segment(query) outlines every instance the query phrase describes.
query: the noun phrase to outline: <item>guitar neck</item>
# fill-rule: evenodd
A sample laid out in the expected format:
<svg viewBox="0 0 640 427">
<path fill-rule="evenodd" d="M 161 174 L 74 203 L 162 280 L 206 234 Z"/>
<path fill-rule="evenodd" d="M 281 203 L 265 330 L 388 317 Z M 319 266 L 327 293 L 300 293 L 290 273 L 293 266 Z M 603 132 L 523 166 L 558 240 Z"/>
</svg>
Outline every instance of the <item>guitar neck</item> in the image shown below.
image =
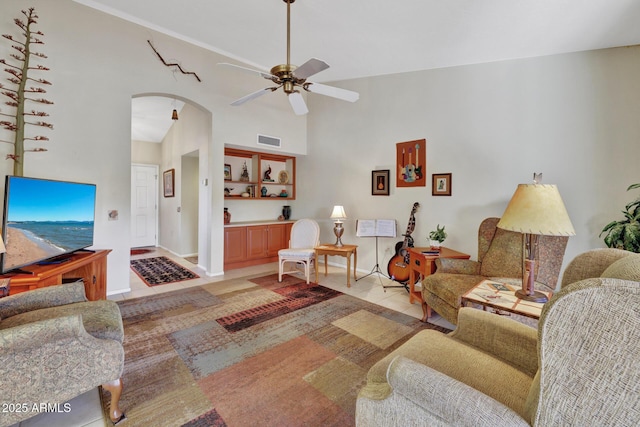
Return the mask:
<svg viewBox="0 0 640 427">
<path fill-rule="evenodd" d="M 415 213 L 419 205 L 417 202 L 414 205 L 410 214 L 409 221 L 407 227 L 406 233 L 404 234 L 405 238 L 404 239 L 403 248 L 407 248 L 409 246 L 409 242 L 412 241 L 411 235 L 414 230 L 415 226 Z"/>
</svg>

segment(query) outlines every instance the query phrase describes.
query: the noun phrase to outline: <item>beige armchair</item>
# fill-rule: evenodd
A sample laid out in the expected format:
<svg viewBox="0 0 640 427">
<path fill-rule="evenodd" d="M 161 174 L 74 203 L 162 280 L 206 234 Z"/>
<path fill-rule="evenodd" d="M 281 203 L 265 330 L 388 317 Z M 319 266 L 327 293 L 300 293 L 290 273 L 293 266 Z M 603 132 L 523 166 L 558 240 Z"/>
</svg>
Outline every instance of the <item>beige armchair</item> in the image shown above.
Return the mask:
<svg viewBox="0 0 640 427">
<path fill-rule="evenodd" d="M 117 422 L 124 417 L 118 406 L 122 388 L 121 377 L 124 365 L 123 330 L 121 315 L 117 304 L 112 301 L 87 301 L 83 283 L 78 282 L 29 291 L 0 299 L 0 364 L 3 370 L 0 380 L 0 403 L 3 408 L 7 405 L 21 405 L 18 410 L 0 411 L 0 425 L 5 426 L 13 424 L 47 410 L 47 406 L 64 403 L 74 397 L 101 385 L 111 393 L 110 417 L 113 422 Z"/>
<path fill-rule="evenodd" d="M 462 296 L 483 280 L 488 279 L 510 279 L 521 280 L 523 273 L 523 234 L 496 228 L 500 218 L 487 218 L 480 224 L 478 234 L 478 261 L 442 258 L 436 261 L 437 269 L 435 274 L 426 277 L 422 282 L 423 312 L 423 322 L 431 316 L 431 308 L 452 324 L 456 324 Z M 547 291 L 555 290 L 561 267 L 568 237 L 560 236 L 540 236 L 539 240 L 536 267 L 536 288 Z"/>
<path fill-rule="evenodd" d="M 587 426 L 640 426 L 639 386 L 640 370 L 637 358 L 640 353 L 640 255 L 615 249 L 598 249 L 578 256 L 565 270 L 562 288 L 544 307 L 537 330 L 504 317 L 468 307 L 460 309 L 457 330 L 446 335 L 433 330 L 421 331 L 370 369 L 366 385 L 359 394 L 356 406 L 356 425 L 361 427 L 422 425 L 437 426 Z"/>
</svg>

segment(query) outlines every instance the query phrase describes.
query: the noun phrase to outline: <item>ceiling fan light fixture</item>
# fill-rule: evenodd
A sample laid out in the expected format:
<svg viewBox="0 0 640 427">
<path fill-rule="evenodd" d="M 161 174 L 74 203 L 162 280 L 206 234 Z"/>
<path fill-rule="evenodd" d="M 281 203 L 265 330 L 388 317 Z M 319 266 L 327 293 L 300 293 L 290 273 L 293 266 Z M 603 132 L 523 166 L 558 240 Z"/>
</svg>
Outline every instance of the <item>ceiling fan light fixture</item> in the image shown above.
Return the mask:
<svg viewBox="0 0 640 427">
<path fill-rule="evenodd" d="M 290 63 L 290 6 L 296 0 L 283 0 L 287 5 L 287 40 L 286 63 L 277 65 L 270 69 L 270 75 L 263 71 L 254 70 L 228 63 L 222 63 L 218 65 L 230 66 L 245 71 L 251 72 L 275 83 L 277 87 L 263 89 L 243 97 L 230 104 L 234 106 L 239 106 L 264 94 L 269 90 L 274 91 L 281 87 L 288 96 L 291 107 L 297 115 L 307 114 L 308 110 L 305 101 L 301 94 L 301 90 L 328 96 L 347 101 L 354 102 L 359 99 L 359 93 L 329 86 L 321 85 L 305 81 L 310 77 L 330 67 L 327 63 L 316 58 L 312 58 L 298 67 Z"/>
</svg>

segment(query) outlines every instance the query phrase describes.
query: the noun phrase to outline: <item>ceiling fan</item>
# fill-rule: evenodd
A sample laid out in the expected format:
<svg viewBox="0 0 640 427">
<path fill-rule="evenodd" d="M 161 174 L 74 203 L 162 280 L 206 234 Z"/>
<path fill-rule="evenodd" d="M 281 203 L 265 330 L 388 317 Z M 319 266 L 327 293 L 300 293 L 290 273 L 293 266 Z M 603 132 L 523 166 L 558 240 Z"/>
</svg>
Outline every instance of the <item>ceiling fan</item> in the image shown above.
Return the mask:
<svg viewBox="0 0 640 427">
<path fill-rule="evenodd" d="M 300 91 L 302 89 L 308 92 L 324 95 L 351 102 L 356 102 L 360 95 L 356 92 L 312 82 L 307 81 L 306 79 L 328 68 L 328 64 L 320 59 L 312 58 L 298 67 L 290 63 L 290 6 L 296 0 L 283 0 L 287 5 L 287 63 L 274 66 L 268 73 L 243 67 L 228 63 L 221 63 L 220 65 L 229 66 L 258 75 L 277 84 L 247 95 L 233 102 L 231 106 L 238 106 L 280 88 L 287 94 L 291 106 L 297 115 L 303 115 L 308 113 L 308 109 Z"/>
</svg>

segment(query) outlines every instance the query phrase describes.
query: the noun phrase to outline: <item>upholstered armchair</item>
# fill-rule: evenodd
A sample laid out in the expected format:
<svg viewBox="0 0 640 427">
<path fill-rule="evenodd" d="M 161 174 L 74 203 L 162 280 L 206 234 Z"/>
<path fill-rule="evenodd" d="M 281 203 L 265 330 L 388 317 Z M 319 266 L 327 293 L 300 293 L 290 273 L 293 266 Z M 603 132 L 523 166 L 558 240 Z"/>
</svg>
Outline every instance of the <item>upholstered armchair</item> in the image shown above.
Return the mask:
<svg viewBox="0 0 640 427">
<path fill-rule="evenodd" d="M 433 330 L 422 330 L 373 366 L 368 373 L 366 386 L 359 393 L 356 406 L 356 425 L 361 426 L 546 426 L 640 426 L 640 365 L 637 360 L 640 349 L 640 255 L 615 249 L 598 249 L 579 256 L 565 269 L 562 289 L 544 306 L 537 330 L 505 317 L 469 307 L 460 308 L 456 331 L 446 334 Z"/>
<path fill-rule="evenodd" d="M 20 410 L 0 411 L 0 425 L 5 426 L 13 424 L 47 410 L 47 405 L 61 404 L 76 396 L 101 385 L 111 393 L 110 417 L 113 422 L 118 422 L 123 416 L 118 404 L 122 389 L 121 377 L 124 365 L 123 334 L 122 318 L 117 304 L 111 300 L 87 301 L 83 282 L 76 282 L 24 292 L 0 299 L 0 363 L 2 367 L 0 378 L 0 402 L 3 406 L 21 404 Z"/>
<path fill-rule="evenodd" d="M 278 251 L 279 261 L 279 274 L 278 281 L 281 282 L 283 274 L 297 273 L 298 269 L 292 268 L 286 271 L 285 266 L 289 263 L 294 263 L 294 267 L 301 263 L 304 267 L 304 272 L 307 285 L 310 281 L 310 269 L 312 265 L 317 268 L 314 263 L 315 257 L 315 247 L 319 245 L 319 238 L 320 232 L 318 223 L 311 219 L 302 219 L 295 222 L 292 226 L 289 243 L 289 247 Z"/>
<path fill-rule="evenodd" d="M 500 218 L 487 218 L 480 224 L 478 234 L 478 261 L 442 258 L 436 261 L 437 268 L 434 274 L 426 277 L 422 282 L 423 312 L 423 322 L 431 315 L 431 308 L 452 324 L 456 324 L 462 296 L 483 280 L 490 279 L 509 279 L 516 282 L 521 281 L 523 274 L 523 234 L 496 228 Z M 555 290 L 561 268 L 568 237 L 560 236 L 539 236 L 536 267 L 536 289 L 548 291 Z"/>
</svg>

